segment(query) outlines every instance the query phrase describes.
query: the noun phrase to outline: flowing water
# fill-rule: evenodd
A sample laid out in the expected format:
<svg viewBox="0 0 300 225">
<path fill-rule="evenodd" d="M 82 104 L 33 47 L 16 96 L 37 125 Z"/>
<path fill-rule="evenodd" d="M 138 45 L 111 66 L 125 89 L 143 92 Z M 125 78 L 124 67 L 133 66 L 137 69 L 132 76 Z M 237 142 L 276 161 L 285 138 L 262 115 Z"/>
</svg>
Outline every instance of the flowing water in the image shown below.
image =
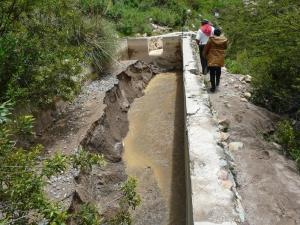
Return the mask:
<svg viewBox="0 0 300 225">
<path fill-rule="evenodd" d="M 137 178 L 139 187 L 138 189 L 142 198 L 142 205 L 135 215 L 135 224 L 139 224 L 185 225 L 185 219 L 186 198 L 185 181 L 184 150 L 184 117 L 182 73 L 164 73 L 156 75 L 151 81 L 145 91 L 145 95 L 137 100 L 133 103 L 129 112 L 129 131 L 127 136 L 124 141 L 124 153 L 123 158 L 129 175 Z"/>
</svg>

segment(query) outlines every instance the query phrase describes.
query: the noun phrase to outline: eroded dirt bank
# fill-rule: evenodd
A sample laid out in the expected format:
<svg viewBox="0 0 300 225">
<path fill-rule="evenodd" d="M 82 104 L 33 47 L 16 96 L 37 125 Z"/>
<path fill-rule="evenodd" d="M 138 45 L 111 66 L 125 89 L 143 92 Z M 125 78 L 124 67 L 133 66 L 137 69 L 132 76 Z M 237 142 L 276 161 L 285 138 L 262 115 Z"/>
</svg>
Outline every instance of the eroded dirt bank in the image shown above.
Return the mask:
<svg viewBox="0 0 300 225">
<path fill-rule="evenodd" d="M 185 206 L 186 202 L 184 154 L 184 118 L 183 95 L 182 73 L 177 73 L 162 73 L 155 76 L 151 81 L 145 91 L 145 95 L 134 102 L 129 111 L 129 131 L 124 141 L 124 160 L 128 174 L 137 178 L 139 185 L 138 190 L 142 198 L 142 204 L 134 213 L 134 224 L 139 225 L 168 225 L 185 225 Z"/>
<path fill-rule="evenodd" d="M 220 87 L 216 93 L 210 93 L 211 104 L 219 120 L 227 119 L 230 124 L 228 132 L 229 137 L 223 133 L 219 143 L 227 148 L 234 158 L 234 170 L 238 187 L 238 191 L 242 197 L 242 203 L 245 210 L 246 220 L 245 224 L 256 225 L 295 225 L 300 224 L 300 177 L 296 169 L 294 162 L 287 159 L 282 156 L 274 144 L 264 140 L 263 135 L 273 130 L 275 123 L 279 117 L 266 110 L 250 103 L 244 97 L 250 94 L 245 93 L 249 86 L 239 75 L 233 75 L 223 71 Z M 242 142 L 243 146 L 238 145 L 231 142 Z"/>
<path fill-rule="evenodd" d="M 88 174 L 72 170 L 56 178 L 53 178 L 47 188 L 48 196 L 55 201 L 63 202 L 65 206 L 71 210 L 76 210 L 79 204 L 90 202 L 94 203 L 97 207 L 100 214 L 107 218 L 112 216 L 118 211 L 119 207 L 118 201 L 121 195 L 120 186 L 127 178 L 123 162 L 121 160 L 123 148 L 122 141 L 126 135 L 128 130 L 128 121 L 127 114 L 132 102 L 143 95 L 143 91 L 151 79 L 156 73 L 157 69 L 140 61 L 129 62 L 126 69 L 116 75 L 117 81 L 111 82 L 109 90 L 105 91 L 97 89 L 93 89 L 92 96 L 88 95 L 86 99 L 82 99 L 83 103 L 78 105 L 80 105 L 78 110 L 76 106 L 72 107 L 45 134 L 42 139 L 46 145 L 46 149 L 51 155 L 56 151 L 63 151 L 64 153 L 71 154 L 81 146 L 86 150 L 103 154 L 107 161 L 107 165 L 103 168 L 95 168 Z M 85 119 L 79 123 L 77 119 L 82 117 Z M 102 104 L 102 99 L 105 105 Z"/>
</svg>

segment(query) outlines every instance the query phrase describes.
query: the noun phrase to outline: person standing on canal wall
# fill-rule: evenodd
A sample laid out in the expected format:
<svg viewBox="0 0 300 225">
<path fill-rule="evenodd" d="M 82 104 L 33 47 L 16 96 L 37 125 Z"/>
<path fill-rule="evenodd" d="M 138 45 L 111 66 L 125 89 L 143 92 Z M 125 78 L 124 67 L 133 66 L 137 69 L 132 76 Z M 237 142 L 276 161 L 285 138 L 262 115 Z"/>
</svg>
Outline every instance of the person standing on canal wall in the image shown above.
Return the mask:
<svg viewBox="0 0 300 225">
<path fill-rule="evenodd" d="M 198 31 L 196 37 L 196 42 L 198 45 L 199 46 L 200 58 L 202 68 L 202 72 L 205 76 L 207 74 L 208 70 L 207 65 L 207 61 L 205 57 L 203 57 L 203 52 L 204 48 L 207 43 L 209 39 L 213 34 L 214 30 L 214 29 L 213 25 L 212 27 L 208 20 L 204 19 L 201 23 L 201 26 Z"/>
<path fill-rule="evenodd" d="M 228 41 L 226 37 L 220 35 L 222 33 L 220 29 L 216 28 L 214 31 L 214 36 L 210 37 L 203 51 L 203 56 L 207 59 L 209 71 L 210 71 L 211 92 L 214 92 L 217 86 L 218 87 L 219 86 L 221 73 L 221 69 L 224 65 L 225 55 L 225 50 L 227 49 Z"/>
</svg>

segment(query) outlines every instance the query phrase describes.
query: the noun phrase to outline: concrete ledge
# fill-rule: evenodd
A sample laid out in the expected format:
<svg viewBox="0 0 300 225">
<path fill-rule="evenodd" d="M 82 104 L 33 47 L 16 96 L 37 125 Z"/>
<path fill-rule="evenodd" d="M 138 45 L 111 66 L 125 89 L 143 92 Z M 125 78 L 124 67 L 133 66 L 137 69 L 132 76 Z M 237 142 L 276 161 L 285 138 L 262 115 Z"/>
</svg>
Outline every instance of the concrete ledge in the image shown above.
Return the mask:
<svg viewBox="0 0 300 225">
<path fill-rule="evenodd" d="M 236 197 L 234 190 L 235 184 L 227 165 L 226 157 L 223 150 L 217 144 L 218 128 L 210 109 L 209 97 L 205 88 L 203 80 L 200 75 L 198 65 L 191 45 L 192 40 L 190 35 L 186 35 L 182 40 L 183 74 L 185 94 L 186 130 L 186 146 L 187 150 L 186 154 L 187 194 L 188 197 L 187 202 L 188 207 L 187 211 L 188 219 L 187 224 L 192 225 L 236 225 L 241 221 L 237 207 L 240 205 Z"/>
<path fill-rule="evenodd" d="M 127 38 L 128 59 L 133 60 L 141 60 L 145 62 L 154 64 L 155 65 L 160 66 L 168 70 L 177 69 L 181 69 L 181 60 L 182 62 L 181 53 L 181 36 L 177 33 L 172 34 L 174 35 L 168 34 L 170 35 L 165 35 L 153 37 Z M 162 54 L 154 55 L 149 54 L 149 45 L 151 40 L 156 39 L 154 38 L 158 38 L 162 39 Z"/>
</svg>

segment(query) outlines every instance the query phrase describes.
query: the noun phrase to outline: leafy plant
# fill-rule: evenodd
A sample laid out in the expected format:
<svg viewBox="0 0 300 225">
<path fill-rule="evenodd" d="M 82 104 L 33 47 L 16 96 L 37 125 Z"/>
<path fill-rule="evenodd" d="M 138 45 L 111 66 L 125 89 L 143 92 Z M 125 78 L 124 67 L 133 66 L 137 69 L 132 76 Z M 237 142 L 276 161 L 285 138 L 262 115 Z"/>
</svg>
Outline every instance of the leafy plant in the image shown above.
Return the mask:
<svg viewBox="0 0 300 225">
<path fill-rule="evenodd" d="M 140 205 L 141 201 L 140 195 L 138 194 L 136 190 L 137 186 L 137 181 L 135 178 L 129 177 L 126 182 L 122 185 L 121 189 L 122 193 L 122 196 L 119 202 L 120 206 L 120 210 L 113 218 L 109 220 L 109 224 L 112 225 L 131 225 L 132 223 L 132 218 L 130 213 L 128 210 L 128 208 L 132 210 L 133 210 Z"/>
<path fill-rule="evenodd" d="M 293 128 L 289 120 L 283 120 L 277 124 L 276 132 L 275 134 L 278 141 L 283 147 L 284 149 L 289 150 L 293 148 L 295 143 L 295 136 Z"/>
<path fill-rule="evenodd" d="M 101 219 L 98 213 L 96 208 L 90 204 L 86 203 L 81 205 L 79 211 L 76 213 L 77 214 L 72 216 L 75 217 L 77 224 L 84 225 L 98 225 L 101 223 Z"/>
<path fill-rule="evenodd" d="M 105 164 L 104 158 L 103 155 L 95 154 L 93 154 L 87 151 L 84 151 L 81 147 L 77 153 L 71 157 L 72 164 L 73 164 L 75 168 L 79 169 L 81 171 L 86 172 L 90 170 L 91 170 L 93 165 L 104 166 Z"/>
<path fill-rule="evenodd" d="M 296 132 L 293 128 L 291 122 L 288 120 L 283 120 L 278 123 L 276 129 L 275 136 L 278 141 L 282 146 L 286 154 L 296 161 L 297 164 L 300 170 L 300 143 L 296 140 L 298 140 L 297 137 Z"/>
<path fill-rule="evenodd" d="M 12 130 L 14 124 L 18 124 L 19 129 L 27 132 L 31 132 L 27 120 L 22 117 L 15 119 L 8 117 L 11 111 L 7 109 L 4 121 L 0 126 L 0 193 L 1 205 L 0 209 L 1 213 L 0 223 L 20 225 L 36 223 L 46 219 L 48 225 L 60 225 L 65 224 L 70 215 L 57 204 L 51 203 L 45 196 L 44 189 L 47 179 L 63 172 L 70 166 L 84 169 L 89 168 L 94 164 L 103 165 L 103 157 L 89 153 L 84 153 L 81 151 L 76 156 L 65 156 L 57 154 L 51 158 L 44 160 L 40 159 L 43 148 L 40 144 L 25 150 L 15 146 L 15 132 L 19 132 L 19 130 Z M 86 221 L 92 221 L 82 224 L 93 224 L 97 215 L 91 217 L 87 216 L 88 212 L 93 212 L 86 209 L 82 215 L 87 215 L 81 220 Z M 26 117 L 30 122 L 33 117 Z M 21 122 L 17 120 L 21 118 Z"/>
<path fill-rule="evenodd" d="M 9 122 L 9 118 L 11 114 L 11 112 L 13 105 L 10 101 L 9 101 L 2 103 L 0 106 L 0 125 L 5 123 Z"/>
<path fill-rule="evenodd" d="M 123 204 L 127 205 L 134 210 L 141 202 L 141 198 L 140 197 L 137 193 L 136 191 L 137 185 L 137 180 L 131 177 L 123 184 L 123 185 L 121 189 L 123 193 Z"/>
<path fill-rule="evenodd" d="M 130 213 L 127 211 L 122 211 L 118 213 L 114 218 L 109 221 L 109 224 L 112 225 L 132 225 L 132 219 Z"/>
</svg>

